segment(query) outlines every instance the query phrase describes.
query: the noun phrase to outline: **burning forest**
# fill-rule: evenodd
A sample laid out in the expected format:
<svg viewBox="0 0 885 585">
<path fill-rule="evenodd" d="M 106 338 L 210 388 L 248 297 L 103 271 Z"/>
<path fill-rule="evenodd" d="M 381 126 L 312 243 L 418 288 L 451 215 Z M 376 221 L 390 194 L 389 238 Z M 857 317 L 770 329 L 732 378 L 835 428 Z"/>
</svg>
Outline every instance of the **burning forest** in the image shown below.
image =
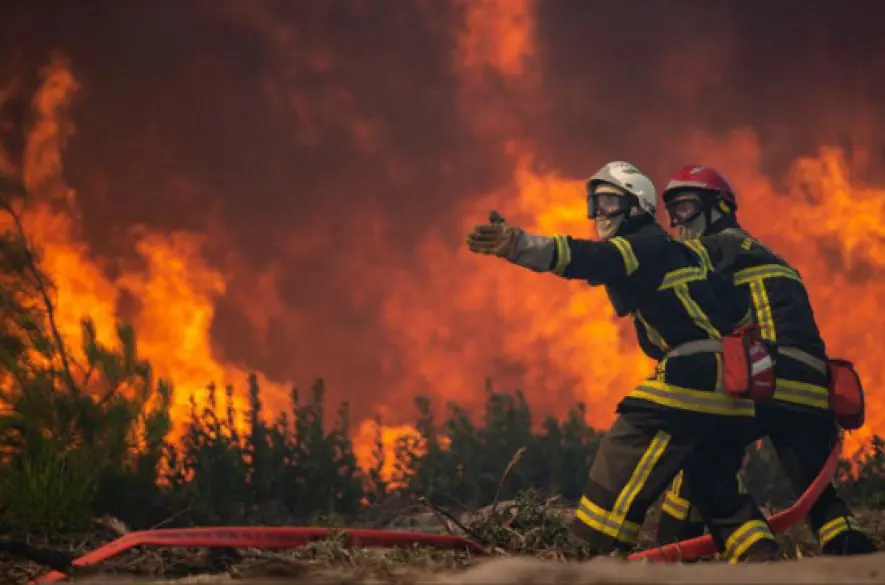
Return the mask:
<svg viewBox="0 0 885 585">
<path fill-rule="evenodd" d="M 500 423 L 516 434 L 496 445 L 490 430 L 483 440 L 496 474 L 490 484 L 460 493 L 469 506 L 487 505 L 507 462 L 522 446 L 575 437 L 574 451 L 525 451 L 530 466 L 504 496 L 538 486 L 579 496 L 584 473 L 555 475 L 542 461 L 560 456 L 557 469 L 586 465 L 624 394 L 655 367 L 636 345 L 630 321 L 616 318 L 603 288 L 534 275 L 469 254 L 463 237 L 493 209 L 529 231 L 594 238 L 585 203 L 585 178 L 608 160 L 633 160 L 659 184 L 680 164 L 716 165 L 737 189 L 742 225 L 782 254 L 803 276 L 829 353 L 854 361 L 867 391 L 867 424 L 846 437 L 844 457 L 856 459 L 844 485 L 873 476 L 885 420 L 877 388 L 885 382 L 885 347 L 877 337 L 885 327 L 879 299 L 885 294 L 885 112 L 885 45 L 873 1 L 846 12 L 828 3 L 699 2 L 543 2 L 524 0 L 378 3 L 354 2 L 117 2 L 96 10 L 79 4 L 36 1 L 2 9 L 0 36 L 0 173 L 21 184 L 29 197 L 16 212 L 52 288 L 53 324 L 82 368 L 76 384 L 97 400 L 111 386 L 145 410 L 125 448 L 156 455 L 152 489 L 188 480 L 166 446 L 193 440 L 194 418 L 211 405 L 228 433 L 263 444 L 287 443 L 277 427 L 318 420 L 341 435 L 322 444 L 353 476 L 315 506 L 346 515 L 375 500 L 361 492 L 371 476 L 374 487 L 398 482 L 435 493 L 462 488 L 432 484 L 434 473 L 462 474 L 461 450 L 436 471 L 405 473 L 406 464 L 448 449 L 455 437 Z M 128 374 L 92 382 L 100 350 Z M 141 362 L 127 358 L 127 334 Z M 537 486 L 545 472 L 561 485 Z M 245 449 L 242 460 L 254 465 L 256 453 Z"/>
</svg>

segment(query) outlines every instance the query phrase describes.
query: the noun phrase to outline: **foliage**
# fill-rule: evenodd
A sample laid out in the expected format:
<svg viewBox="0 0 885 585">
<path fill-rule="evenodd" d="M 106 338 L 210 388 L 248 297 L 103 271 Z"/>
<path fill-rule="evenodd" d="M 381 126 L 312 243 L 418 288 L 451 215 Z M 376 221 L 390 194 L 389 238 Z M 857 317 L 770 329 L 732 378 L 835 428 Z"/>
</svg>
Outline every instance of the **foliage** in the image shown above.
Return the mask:
<svg viewBox="0 0 885 585">
<path fill-rule="evenodd" d="M 41 270 L 39 254 L 29 241 L 21 217 L 28 200 L 23 188 L 6 178 L 0 179 L 0 209 L 6 229 L 0 236 L 0 365 L 0 443 L 2 447 L 0 497 L 11 523 L 35 529 L 58 529 L 60 524 L 81 522 L 92 510 L 119 504 L 113 484 L 119 481 L 151 498 L 157 494 L 156 471 L 170 424 L 168 409 L 173 389 L 165 380 L 153 381 L 150 365 L 139 358 L 133 328 L 121 323 L 117 329 L 118 348 L 110 348 L 99 343 L 93 323 L 88 319 L 82 321 L 83 347 L 77 357 L 60 334 L 56 321 L 54 282 Z"/>
<path fill-rule="evenodd" d="M 850 499 L 867 508 L 880 509 L 885 509 L 885 439 L 874 435 L 869 449 L 863 452 L 853 463 L 856 470 L 855 474 L 850 473 L 852 466 L 846 461 L 842 462 L 840 482 L 845 493 Z"/>
</svg>

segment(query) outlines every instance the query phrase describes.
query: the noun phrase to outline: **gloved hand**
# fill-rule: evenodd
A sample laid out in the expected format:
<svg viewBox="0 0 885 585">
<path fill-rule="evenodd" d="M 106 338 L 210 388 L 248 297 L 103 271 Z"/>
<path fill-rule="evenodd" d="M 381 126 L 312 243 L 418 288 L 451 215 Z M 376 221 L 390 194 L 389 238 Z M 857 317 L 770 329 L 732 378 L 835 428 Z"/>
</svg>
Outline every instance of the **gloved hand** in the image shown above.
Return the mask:
<svg viewBox="0 0 885 585">
<path fill-rule="evenodd" d="M 487 224 L 475 226 L 467 236 L 467 245 L 472 252 L 480 254 L 494 255 L 505 258 L 512 257 L 517 240 L 522 229 L 509 225 L 496 211 L 492 211 L 489 216 L 489 220 Z"/>
</svg>

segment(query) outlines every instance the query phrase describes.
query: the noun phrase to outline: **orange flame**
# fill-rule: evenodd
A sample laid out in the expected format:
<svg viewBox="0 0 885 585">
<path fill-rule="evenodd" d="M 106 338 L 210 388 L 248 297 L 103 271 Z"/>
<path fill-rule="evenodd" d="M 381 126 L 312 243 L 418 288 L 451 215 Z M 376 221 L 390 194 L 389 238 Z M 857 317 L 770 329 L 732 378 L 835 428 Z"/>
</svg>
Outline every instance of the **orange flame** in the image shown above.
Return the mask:
<svg viewBox="0 0 885 585">
<path fill-rule="evenodd" d="M 383 322 L 405 367 L 396 389 L 375 406 L 391 424 L 404 422 L 412 394 L 419 392 L 477 409 L 483 396 L 471 393 L 488 374 L 508 387 L 525 387 L 538 414 L 559 414 L 578 399 L 587 403 L 589 422 L 602 428 L 610 423 L 616 403 L 628 388 L 650 372 L 651 362 L 637 349 L 631 325 L 615 318 L 603 291 L 551 276 L 531 274 L 493 259 L 475 257 L 438 234 L 428 234 L 414 245 L 427 262 L 412 271 L 387 269 L 378 277 L 384 281 Z M 177 430 L 186 417 L 188 395 L 212 382 L 243 385 L 248 367 L 220 360 L 213 348 L 211 330 L 218 300 L 229 293 L 225 273 L 205 260 L 202 234 L 131 232 L 141 265 L 125 265 L 118 277 L 107 277 L 106 265 L 117 260 L 96 257 L 80 238 L 77 196 L 64 182 L 62 153 L 73 129 L 66 108 L 80 88 L 67 62 L 53 61 L 33 102 L 38 121 L 28 138 L 23 176 L 39 203 L 27 218 L 27 228 L 44 249 L 46 267 L 59 286 L 59 320 L 66 337 L 78 346 L 80 318 L 92 315 L 101 340 L 112 341 L 123 293 L 139 301 L 131 315 L 142 356 L 151 360 L 158 374 L 173 379 L 177 390 L 173 412 Z M 885 325 L 877 309 L 884 284 L 876 276 L 885 264 L 885 190 L 863 184 L 855 176 L 865 170 L 863 156 L 851 158 L 838 149 L 824 148 L 817 155 L 793 161 L 790 186 L 782 193 L 762 170 L 760 147 L 751 129 L 720 136 L 697 134 L 680 146 L 686 158 L 722 168 L 739 191 L 741 223 L 791 261 L 806 279 L 830 353 L 855 360 L 868 389 L 885 382 L 878 333 Z M 466 16 L 454 56 L 463 113 L 478 138 L 492 138 L 514 167 L 511 182 L 462 204 L 461 234 L 497 207 L 509 221 L 539 232 L 590 236 L 583 200 L 583 179 L 540 168 L 522 119 L 541 104 L 532 4 L 519 0 L 464 3 Z M 272 276 L 257 285 L 269 305 L 246 307 L 247 320 L 257 329 L 267 328 L 271 314 L 283 312 L 282 301 L 273 294 Z M 355 431 L 356 454 L 364 468 L 372 464 L 374 428 L 367 415 Z M 871 400 L 867 427 L 850 436 L 850 448 L 857 448 L 875 432 L 885 432 L 885 410 Z M 269 410 L 283 408 L 289 384 L 260 378 Z M 387 448 L 385 472 L 391 471 L 394 437 L 415 432 L 410 426 L 393 424 L 381 430 Z M 383 245 L 383 218 L 367 218 L 368 230 Z"/>
<path fill-rule="evenodd" d="M 219 271 L 207 265 L 201 255 L 202 235 L 182 232 L 163 235 L 135 230 L 135 249 L 144 262 L 144 268 L 131 267 L 115 279 L 109 278 L 78 236 L 76 194 L 63 180 L 62 152 L 72 129 L 64 110 L 81 88 L 65 60 L 57 58 L 44 70 L 44 81 L 32 100 L 36 121 L 27 138 L 22 176 L 35 204 L 24 217 L 26 231 L 37 243 L 43 255 L 43 265 L 57 287 L 57 318 L 59 327 L 75 354 L 79 356 L 82 343 L 80 320 L 88 316 L 94 320 L 98 337 L 104 343 L 114 342 L 120 296 L 124 291 L 139 300 L 139 305 L 131 321 L 137 331 L 140 356 L 151 361 L 158 376 L 173 380 L 176 390 L 171 412 L 176 425 L 173 438 L 177 437 L 189 411 L 189 394 L 196 392 L 202 404 L 202 392 L 211 382 L 243 385 L 248 373 L 244 368 L 219 362 L 213 355 L 210 333 L 217 298 L 225 292 L 225 279 Z M 259 382 L 271 396 L 286 396 L 286 389 L 260 375 Z M 241 395 L 235 395 L 235 406 L 245 406 Z"/>
</svg>

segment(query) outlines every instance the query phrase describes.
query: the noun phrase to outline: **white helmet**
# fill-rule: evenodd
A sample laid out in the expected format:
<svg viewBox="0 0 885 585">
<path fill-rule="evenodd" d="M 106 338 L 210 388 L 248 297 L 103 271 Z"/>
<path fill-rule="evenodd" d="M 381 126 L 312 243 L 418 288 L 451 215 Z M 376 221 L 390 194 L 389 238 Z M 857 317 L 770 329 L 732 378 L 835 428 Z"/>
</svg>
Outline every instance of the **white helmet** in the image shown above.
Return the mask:
<svg viewBox="0 0 885 585">
<path fill-rule="evenodd" d="M 596 214 L 595 204 L 592 196 L 597 186 L 601 183 L 607 183 L 623 189 L 637 198 L 638 207 L 650 215 L 655 216 L 657 203 L 656 190 L 651 180 L 636 167 L 630 163 L 622 161 L 613 161 L 605 165 L 586 181 L 586 186 L 588 201 L 588 214 L 589 218 L 595 218 Z"/>
</svg>

